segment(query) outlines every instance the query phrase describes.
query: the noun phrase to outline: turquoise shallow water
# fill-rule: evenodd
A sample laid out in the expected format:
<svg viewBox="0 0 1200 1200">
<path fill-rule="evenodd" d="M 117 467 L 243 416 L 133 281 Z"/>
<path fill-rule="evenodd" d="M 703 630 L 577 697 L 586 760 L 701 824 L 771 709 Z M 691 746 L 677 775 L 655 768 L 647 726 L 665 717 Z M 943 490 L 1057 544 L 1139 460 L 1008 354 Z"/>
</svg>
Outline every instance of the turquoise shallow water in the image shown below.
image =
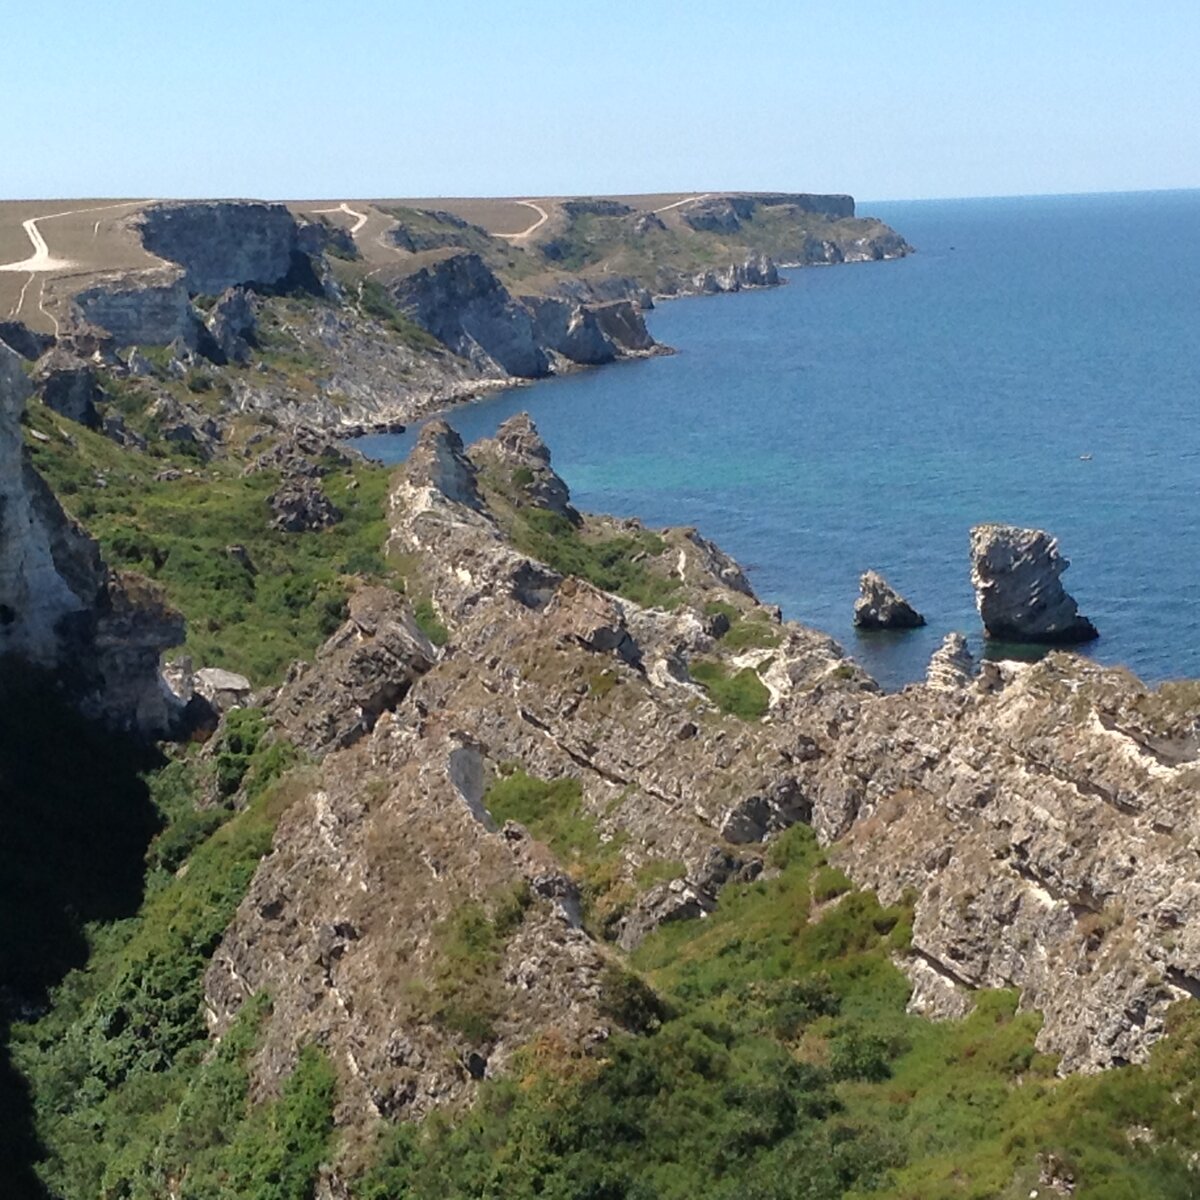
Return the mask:
<svg viewBox="0 0 1200 1200">
<path fill-rule="evenodd" d="M 525 408 L 536 420 L 579 507 L 668 524 L 695 524 L 745 564 L 760 597 L 836 637 L 887 687 L 917 679 L 944 633 L 957 628 L 982 648 L 969 582 L 967 531 L 974 522 L 998 520 L 1049 528 L 1073 564 L 1063 580 L 1103 635 L 1087 652 L 1105 662 L 1124 662 L 1148 680 L 1200 675 L 1200 524 L 1200 191 L 861 205 L 897 227 L 920 251 L 898 262 L 793 271 L 782 289 L 667 302 L 648 316 L 652 333 L 680 353 L 539 383 L 455 410 L 447 417 L 468 442 L 491 433 L 502 419 Z M 849 622 L 860 571 L 877 568 L 927 616 L 928 628 L 903 635 L 858 636 Z M 363 439 L 359 447 L 390 462 L 406 455 L 413 434 Z"/>
</svg>

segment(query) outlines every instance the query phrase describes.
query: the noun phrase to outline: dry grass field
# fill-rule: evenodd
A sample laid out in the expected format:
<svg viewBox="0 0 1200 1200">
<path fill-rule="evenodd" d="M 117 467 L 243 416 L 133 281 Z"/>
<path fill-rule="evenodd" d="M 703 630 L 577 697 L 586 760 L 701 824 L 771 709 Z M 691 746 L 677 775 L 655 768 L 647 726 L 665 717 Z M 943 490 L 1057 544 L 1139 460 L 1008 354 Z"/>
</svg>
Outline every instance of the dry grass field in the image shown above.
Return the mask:
<svg viewBox="0 0 1200 1200">
<path fill-rule="evenodd" d="M 40 332 L 57 332 L 65 302 L 99 273 L 117 270 L 137 270 L 158 265 L 158 260 L 146 253 L 126 222 L 147 200 L 81 199 L 41 201 L 0 201 L 0 321 L 19 319 Z M 317 216 L 352 231 L 366 272 L 412 264 L 412 256 L 390 244 L 385 235 L 394 223 L 385 210 L 398 207 L 434 209 L 450 212 L 519 247 L 550 236 L 564 224 L 559 206 L 569 197 L 487 198 L 426 197 L 405 199 L 293 201 L 287 205 L 296 215 Z M 640 211 L 670 210 L 708 193 L 679 193 L 602 197 L 623 202 Z"/>
<path fill-rule="evenodd" d="M 123 224 L 126 218 L 147 202 L 143 200 L 72 200 L 0 202 L 0 320 L 19 319 L 41 332 L 53 332 L 57 324 L 56 309 L 63 297 L 84 286 L 89 278 L 106 271 L 150 267 L 159 261 L 145 251 L 136 235 Z M 46 245 L 43 251 L 36 241 L 39 237 Z M 32 233 L 26 226 L 33 221 Z"/>
</svg>

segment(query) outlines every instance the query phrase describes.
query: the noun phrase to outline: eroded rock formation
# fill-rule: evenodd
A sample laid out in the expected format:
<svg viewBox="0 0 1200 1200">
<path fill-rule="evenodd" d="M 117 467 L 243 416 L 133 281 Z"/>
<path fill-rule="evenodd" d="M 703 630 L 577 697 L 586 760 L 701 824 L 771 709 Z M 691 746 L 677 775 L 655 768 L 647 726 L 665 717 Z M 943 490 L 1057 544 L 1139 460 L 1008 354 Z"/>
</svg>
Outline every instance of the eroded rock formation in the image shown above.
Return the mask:
<svg viewBox="0 0 1200 1200">
<path fill-rule="evenodd" d="M 413 1113 L 469 1098 L 479 1076 L 500 1071 L 518 1046 L 552 1027 L 589 1046 L 612 1026 L 602 1007 L 603 935 L 630 949 L 658 924 L 710 912 L 722 885 L 760 873 L 768 840 L 795 821 L 809 822 L 849 876 L 890 903 L 907 896 L 915 908 L 912 948 L 900 964 L 914 981 L 913 1008 L 936 1016 L 962 1015 L 979 987 L 1012 987 L 1046 1018 L 1038 1042 L 1070 1072 L 1144 1059 L 1176 998 L 1200 993 L 1200 889 L 1194 877 L 1200 710 L 1188 687 L 1148 692 L 1128 675 L 1060 654 L 1034 666 L 988 663 L 977 675 L 961 635 L 951 635 L 931 661 L 929 681 L 886 696 L 830 641 L 759 606 L 735 563 L 689 529 L 646 537 L 644 558 L 677 582 L 670 610 L 640 605 L 554 571 L 513 545 L 513 520 L 524 504 L 574 513 L 533 424 L 521 416 L 469 452 L 444 422 L 430 422 L 392 489 L 390 551 L 421 583 L 420 601 L 448 638 L 439 652 L 420 639 L 402 599 L 365 594 L 312 668 L 298 670 L 275 703 L 279 724 L 320 761 L 288 815 L 208 973 L 210 1019 L 223 1029 L 249 995 L 266 988 L 275 1001 L 257 1071 L 268 1084 L 286 1072 L 299 1042 L 316 1036 L 343 1066 L 345 1123 Z M 489 808 L 490 788 L 516 771 L 577 786 L 579 816 L 611 850 L 591 934 L 580 927 L 579 887 L 523 827 L 505 824 Z M 454 913 L 470 902 L 493 914 L 516 889 L 529 896 L 528 916 L 497 956 L 482 1022 L 447 1022 L 438 946 Z M 688 668 L 702 658 L 756 674 L 767 696 L 765 719 L 740 719 L 719 710 Z M 762 622 L 769 645 L 730 653 L 711 613 Z M 638 524 L 588 516 L 577 527 L 587 539 L 648 535 Z M 666 880 L 639 886 L 649 864 L 670 864 Z"/>
</svg>

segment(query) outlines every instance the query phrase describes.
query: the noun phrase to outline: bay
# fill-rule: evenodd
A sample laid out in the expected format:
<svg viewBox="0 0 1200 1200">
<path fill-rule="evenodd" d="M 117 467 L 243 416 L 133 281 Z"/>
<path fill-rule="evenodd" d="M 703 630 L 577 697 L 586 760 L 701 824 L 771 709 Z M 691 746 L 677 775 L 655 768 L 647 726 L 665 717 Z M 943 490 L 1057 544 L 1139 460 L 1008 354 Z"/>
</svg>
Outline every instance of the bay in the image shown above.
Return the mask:
<svg viewBox="0 0 1200 1200">
<path fill-rule="evenodd" d="M 487 435 L 515 411 L 532 413 L 579 508 L 640 517 L 650 525 L 693 524 L 745 564 L 759 596 L 793 618 L 833 634 L 887 688 L 916 680 L 946 631 L 964 631 L 977 654 L 984 648 L 969 581 L 968 529 L 985 520 L 1049 528 L 1073 563 L 1063 580 L 1103 636 L 1085 651 L 1103 662 L 1123 663 L 1149 681 L 1200 674 L 1197 492 L 1200 474 L 1200 191 L 860 204 L 898 229 L 919 251 L 900 261 L 790 271 L 782 288 L 665 302 L 647 316 L 651 332 L 678 354 L 602 368 L 503 392 L 445 414 L 468 442 Z M 858 574 L 878 569 L 927 616 L 928 627 L 901 635 L 860 635 L 850 625 Z M 404 457 L 416 434 L 360 438 L 360 449 L 392 463 Z"/>
</svg>

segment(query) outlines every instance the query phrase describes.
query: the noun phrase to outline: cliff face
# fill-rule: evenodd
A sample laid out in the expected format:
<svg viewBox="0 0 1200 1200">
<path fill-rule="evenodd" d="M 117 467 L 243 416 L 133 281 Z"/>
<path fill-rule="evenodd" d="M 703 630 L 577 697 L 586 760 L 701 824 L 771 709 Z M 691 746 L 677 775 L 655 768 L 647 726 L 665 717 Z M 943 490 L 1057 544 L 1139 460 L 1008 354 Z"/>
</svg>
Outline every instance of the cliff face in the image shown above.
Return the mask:
<svg viewBox="0 0 1200 1200">
<path fill-rule="evenodd" d="M 187 289 L 191 294 L 216 295 L 235 285 L 276 286 L 285 280 L 293 268 L 293 256 L 299 252 L 297 221 L 283 204 L 250 202 L 189 201 L 158 204 L 148 207 L 136 218 L 143 244 L 152 253 L 182 266 Z"/>
<path fill-rule="evenodd" d="M 556 355 L 575 365 L 595 365 L 610 362 L 625 354 L 653 350 L 654 344 L 639 313 L 628 304 L 619 312 L 601 311 L 592 305 L 557 297 L 514 297 L 476 253 L 455 254 L 388 285 L 396 304 L 411 318 L 450 349 L 483 371 L 534 379 L 551 373 Z"/>
<path fill-rule="evenodd" d="M 190 302 L 185 280 L 176 268 L 164 268 L 160 270 L 108 277 L 74 295 L 72 306 L 77 319 L 107 335 L 116 347 L 136 345 L 166 345 L 178 340 L 188 346 L 195 347 L 200 325 Z"/>
<path fill-rule="evenodd" d="M 531 315 L 514 299 L 477 254 L 455 254 L 391 284 L 389 289 L 398 306 L 415 321 L 454 352 L 479 367 L 534 379 L 548 374 L 550 362 L 536 339 Z"/>
<path fill-rule="evenodd" d="M 163 732 L 171 721 L 171 708 L 158 671 L 160 651 L 183 640 L 182 620 L 134 578 L 114 575 L 104 566 L 95 543 L 68 517 L 27 459 L 19 421 L 31 389 L 15 353 L 0 345 L 0 654 L 57 672 L 85 712 L 115 726 L 150 732 Z"/>
</svg>

